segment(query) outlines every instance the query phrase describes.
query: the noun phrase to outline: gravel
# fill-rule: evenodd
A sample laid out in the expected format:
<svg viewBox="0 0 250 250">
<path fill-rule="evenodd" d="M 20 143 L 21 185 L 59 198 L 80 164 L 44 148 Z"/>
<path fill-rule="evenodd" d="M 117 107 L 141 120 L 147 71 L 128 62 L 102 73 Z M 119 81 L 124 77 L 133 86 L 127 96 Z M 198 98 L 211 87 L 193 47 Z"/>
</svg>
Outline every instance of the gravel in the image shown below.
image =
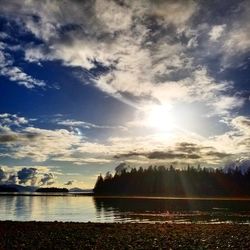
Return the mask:
<svg viewBox="0 0 250 250">
<path fill-rule="evenodd" d="M 250 249 L 250 225 L 230 224 L 163 224 L 157 223 L 153 224 L 127 223 L 82 223 L 44 222 L 22 222 L 0 221 L 0 249 L 79 249 L 99 249 L 106 250 L 117 249 L 121 250 L 124 249 Z"/>
</svg>

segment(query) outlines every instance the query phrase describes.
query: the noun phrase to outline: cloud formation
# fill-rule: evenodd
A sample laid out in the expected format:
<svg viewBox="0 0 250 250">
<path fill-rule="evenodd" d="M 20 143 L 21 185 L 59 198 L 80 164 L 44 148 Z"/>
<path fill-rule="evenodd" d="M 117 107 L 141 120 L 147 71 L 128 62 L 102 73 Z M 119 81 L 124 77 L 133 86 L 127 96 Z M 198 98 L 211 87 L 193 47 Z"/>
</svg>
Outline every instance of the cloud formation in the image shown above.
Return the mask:
<svg viewBox="0 0 250 250">
<path fill-rule="evenodd" d="M 9 168 L 5 166 L 6 167 L 0 167 L 0 184 L 11 184 L 28 185 L 35 186 L 52 185 L 55 181 L 55 177 L 53 173 L 54 172 L 48 172 L 50 171 L 46 168 L 42 167 L 33 167 L 27 168 L 29 167 L 18 168 L 20 167 L 14 168 Z"/>
<path fill-rule="evenodd" d="M 17 174 L 19 181 L 20 184 L 26 184 L 29 180 L 31 184 L 33 186 L 34 186 L 37 180 L 37 176 L 36 178 L 37 173 L 37 169 L 35 168 L 25 168 L 21 169 L 21 170 L 17 172 Z"/>
<path fill-rule="evenodd" d="M 132 152 L 116 155 L 113 157 L 116 159 L 126 159 L 132 157 L 145 157 L 152 160 L 166 160 L 168 163 L 172 161 L 179 161 L 185 163 L 197 162 L 200 163 L 222 161 L 226 158 L 228 158 L 232 155 L 224 152 L 218 152 L 215 148 L 199 145 L 192 143 L 183 142 L 175 145 L 175 147 L 170 147 L 166 150 L 146 152 Z"/>
<path fill-rule="evenodd" d="M 243 105 L 244 100 L 237 96 L 232 96 L 229 90 L 233 87 L 231 82 L 216 80 L 209 74 L 205 65 L 197 64 L 196 55 L 190 48 L 198 46 L 200 30 L 204 26 L 195 27 L 194 19 L 198 15 L 201 8 L 197 2 L 192 0 L 184 1 L 180 0 L 176 1 L 171 0 L 165 1 L 116 1 L 99 0 L 86 2 L 76 1 L 69 2 L 47 1 L 42 4 L 36 1 L 29 1 L 22 4 L 18 1 L 13 1 L 5 4 L 0 14 L 11 19 L 19 25 L 24 25 L 23 32 L 29 32 L 42 41 L 42 44 L 29 46 L 25 51 L 25 57 L 28 62 L 38 62 L 54 60 L 60 60 L 64 65 L 72 67 L 80 67 L 85 70 L 89 71 L 101 65 L 106 68 L 104 72 L 91 78 L 96 87 L 126 103 L 137 106 L 141 104 L 141 100 L 154 100 L 160 103 L 183 101 L 188 102 L 201 101 L 211 109 L 212 114 L 224 114 Z M 16 67 L 10 69 L 3 69 L 3 73 L 12 79 L 22 83 L 26 82 L 26 87 L 32 87 L 40 84 L 21 73 Z M 227 43 L 224 43 L 225 50 L 229 51 L 234 44 L 238 47 L 240 43 L 234 40 L 238 37 L 242 37 L 233 31 L 227 31 Z M 209 34 L 212 41 L 217 41 L 225 30 L 226 26 L 222 24 L 213 26 Z M 240 22 L 246 23 L 247 9 L 241 13 Z M 244 27 L 240 34 L 248 34 Z M 188 42 L 183 42 L 183 36 Z"/>
<path fill-rule="evenodd" d="M 54 184 L 55 180 L 54 174 L 52 173 L 45 173 L 43 177 L 42 177 L 40 181 L 41 185 L 50 185 Z"/>
<path fill-rule="evenodd" d="M 112 136 L 101 142 L 94 142 L 83 135 L 78 133 L 74 130 L 70 131 L 65 129 L 58 128 L 54 129 L 41 129 L 36 127 L 32 127 L 27 118 L 9 114 L 0 114 L 5 124 L 5 128 L 0 135 L 0 143 L 7 153 L 4 155 L 15 159 L 30 159 L 36 162 L 52 161 L 62 163 L 70 163 L 77 166 L 107 164 L 111 164 L 117 161 L 137 162 L 146 164 L 155 162 L 168 164 L 174 162 L 181 165 L 186 163 L 195 164 L 197 163 L 216 166 L 223 164 L 228 161 L 242 157 L 247 158 L 250 146 L 250 118 L 241 116 L 232 119 L 227 123 L 231 130 L 221 135 L 206 138 L 187 131 L 174 130 L 171 135 L 162 133 L 139 136 L 116 137 Z M 14 118 L 14 127 L 7 122 L 6 117 Z M 51 175 L 47 175 L 41 182 L 50 182 Z M 1 128 L 4 125 L 0 123 Z"/>
</svg>

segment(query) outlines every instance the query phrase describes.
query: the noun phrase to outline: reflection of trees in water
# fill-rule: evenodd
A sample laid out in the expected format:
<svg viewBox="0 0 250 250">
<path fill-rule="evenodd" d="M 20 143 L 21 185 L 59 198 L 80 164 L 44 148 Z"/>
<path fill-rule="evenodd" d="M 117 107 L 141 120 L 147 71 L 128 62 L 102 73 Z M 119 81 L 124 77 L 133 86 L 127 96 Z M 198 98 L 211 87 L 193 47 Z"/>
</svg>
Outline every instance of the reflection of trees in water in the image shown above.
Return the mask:
<svg viewBox="0 0 250 250">
<path fill-rule="evenodd" d="M 99 198 L 93 197 L 94 201 L 95 207 L 98 212 L 101 212 L 102 210 L 109 211 L 111 210 L 123 212 L 143 212 L 147 211 L 160 212 L 165 212 L 167 211 L 172 212 L 195 211 L 210 211 L 216 208 L 221 209 L 225 208 L 229 209 L 233 211 L 243 211 L 247 209 L 246 211 L 250 211 L 250 201 L 242 201 L 220 200 L 203 200 L 181 199 L 167 199 L 133 198 Z"/>
<path fill-rule="evenodd" d="M 116 210 L 122 212 L 133 212 L 154 211 L 165 211 L 169 210 L 174 211 L 185 210 L 189 210 L 189 204 L 188 200 L 168 200 L 140 198 L 102 198 L 98 197 L 98 198 L 94 197 L 93 199 L 94 199 L 95 206 L 98 211 L 106 210 L 107 211 L 112 210 Z"/>
<path fill-rule="evenodd" d="M 37 196 L 27 195 L 18 195 L 16 196 L 5 196 L 1 197 L 0 203 L 1 209 L 1 216 L 4 217 L 3 214 L 6 213 L 6 219 L 9 218 L 12 220 L 48 220 L 50 212 L 52 211 L 54 207 L 58 205 L 56 201 L 56 198 L 58 201 L 58 197 Z M 65 200 L 64 203 L 66 202 Z"/>
<path fill-rule="evenodd" d="M 0 202 L 0 207 L 1 217 L 5 219 L 18 220 L 31 220 L 32 218 L 33 202 L 34 204 L 32 197 L 28 196 L 2 196 Z"/>
<path fill-rule="evenodd" d="M 143 220 L 162 221 L 167 220 L 208 221 L 214 218 L 225 221 L 229 219 L 238 220 L 241 218 L 242 222 L 245 218 L 238 215 L 244 214 L 244 211 L 250 211 L 250 201 L 211 200 L 165 199 L 130 198 L 110 198 L 94 197 L 93 199 L 97 213 L 99 214 L 99 218 L 104 218 L 112 215 L 117 220 L 125 220 L 123 221 L 134 220 L 139 221 Z M 250 216 L 248 212 L 247 216 L 248 220 Z"/>
<path fill-rule="evenodd" d="M 16 196 L 0 196 L 0 220 L 17 220 L 24 221 L 28 220 L 45 221 L 80 221 L 84 222 L 89 221 L 95 221 L 96 217 L 96 211 L 91 197 L 83 196 L 73 197 L 75 196 L 50 196 L 42 195 L 44 196 L 36 195 L 35 196 L 29 195 L 20 195 Z"/>
</svg>

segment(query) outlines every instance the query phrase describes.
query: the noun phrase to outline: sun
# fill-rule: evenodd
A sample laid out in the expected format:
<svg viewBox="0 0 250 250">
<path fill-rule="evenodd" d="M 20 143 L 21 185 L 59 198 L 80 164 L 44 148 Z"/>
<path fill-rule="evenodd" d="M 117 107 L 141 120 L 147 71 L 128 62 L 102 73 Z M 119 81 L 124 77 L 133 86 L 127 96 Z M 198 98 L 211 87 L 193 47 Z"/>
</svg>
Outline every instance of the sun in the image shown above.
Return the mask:
<svg viewBox="0 0 250 250">
<path fill-rule="evenodd" d="M 169 105 L 156 105 L 149 107 L 149 109 L 147 110 L 146 119 L 146 125 L 153 128 L 164 131 L 168 131 L 173 130 L 174 126 L 174 117 L 172 113 L 171 106 Z"/>
</svg>

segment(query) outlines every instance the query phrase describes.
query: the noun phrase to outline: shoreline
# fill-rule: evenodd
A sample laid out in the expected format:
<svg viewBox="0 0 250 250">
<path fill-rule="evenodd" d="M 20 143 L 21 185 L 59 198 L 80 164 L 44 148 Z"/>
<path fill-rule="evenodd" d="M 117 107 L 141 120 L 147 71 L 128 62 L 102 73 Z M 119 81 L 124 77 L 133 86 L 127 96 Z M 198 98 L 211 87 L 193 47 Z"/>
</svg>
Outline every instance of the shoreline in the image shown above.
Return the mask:
<svg viewBox="0 0 250 250">
<path fill-rule="evenodd" d="M 249 236 L 250 225 L 228 224 L 181 224 L 157 223 L 153 224 L 145 223 L 101 223 L 59 222 L 28 222 L 0 221 L 0 249 L 88 249 L 183 249 L 250 249 L 250 234 Z"/>
<path fill-rule="evenodd" d="M 234 197 L 229 197 L 231 196 L 225 197 L 199 197 L 195 196 L 191 197 L 168 196 L 151 196 L 131 195 L 96 195 L 92 193 L 72 193 L 46 193 L 26 192 L 17 192 L 13 193 L 9 192 L 4 193 L 6 192 L 1 193 L 0 191 L 0 196 L 59 196 L 57 197 L 63 196 L 63 197 L 67 196 L 72 197 L 80 197 L 84 196 L 96 198 L 113 199 L 145 199 L 166 200 L 219 200 L 228 201 L 226 200 L 233 201 L 250 201 L 250 196 Z"/>
</svg>

